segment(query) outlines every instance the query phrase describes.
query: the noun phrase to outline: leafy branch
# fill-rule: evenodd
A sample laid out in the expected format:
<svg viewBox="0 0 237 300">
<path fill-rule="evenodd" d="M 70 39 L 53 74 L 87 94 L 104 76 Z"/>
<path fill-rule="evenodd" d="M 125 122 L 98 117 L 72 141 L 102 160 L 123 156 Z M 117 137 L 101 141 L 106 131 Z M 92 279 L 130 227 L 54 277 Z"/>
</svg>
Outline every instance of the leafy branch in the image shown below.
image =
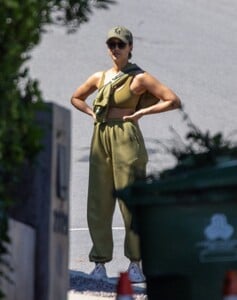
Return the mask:
<svg viewBox="0 0 237 300">
<path fill-rule="evenodd" d="M 1 98 L 0 105 L 0 268 L 4 261 L 3 257 L 7 251 L 6 245 L 10 242 L 7 234 L 8 228 L 8 208 L 19 200 L 15 192 L 21 178 L 21 171 L 25 164 L 33 164 L 34 160 L 41 149 L 41 140 L 42 134 L 41 130 L 35 121 L 36 112 L 40 109 L 44 109 L 43 101 L 37 80 L 33 80 L 29 75 L 28 69 L 24 67 L 24 63 L 30 58 L 29 51 L 38 44 L 47 25 L 54 24 L 64 26 L 68 32 L 75 32 L 78 28 L 80 24 L 87 22 L 94 9 L 100 8 L 106 9 L 111 5 L 117 1 L 109 0 L 26 0 L 22 1 L 18 0 L 1 0 L 0 11 L 0 91 Z M 0 271 L 0 278 L 3 278 L 3 273 L 1 268 Z M 0 298 L 4 296 L 0 290 L 0 292 Z"/>
<path fill-rule="evenodd" d="M 182 115 L 184 121 L 187 125 L 188 131 L 184 139 L 183 139 L 173 127 L 169 127 L 174 137 L 169 142 L 165 144 L 159 142 L 159 145 L 163 147 L 167 153 L 171 154 L 177 161 L 177 165 L 172 173 L 215 164 L 219 161 L 226 158 L 231 159 L 237 159 L 237 144 L 233 137 L 236 132 L 233 132 L 228 138 L 224 137 L 223 133 L 219 132 L 211 134 L 209 130 L 204 132 L 199 129 L 192 121 L 186 112 L 182 108 L 180 111 Z M 161 173 L 161 177 L 165 175 L 170 174 L 170 170 L 166 170 Z"/>
</svg>

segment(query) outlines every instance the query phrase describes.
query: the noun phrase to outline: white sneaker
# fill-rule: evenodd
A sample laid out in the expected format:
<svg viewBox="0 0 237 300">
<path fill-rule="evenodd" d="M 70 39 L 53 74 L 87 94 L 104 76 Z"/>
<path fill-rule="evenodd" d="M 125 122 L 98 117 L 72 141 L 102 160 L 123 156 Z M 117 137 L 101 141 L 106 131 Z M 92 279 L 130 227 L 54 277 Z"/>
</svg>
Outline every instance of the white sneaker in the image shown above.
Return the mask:
<svg viewBox="0 0 237 300">
<path fill-rule="evenodd" d="M 128 271 L 129 278 L 132 283 L 140 283 L 145 282 L 145 277 L 142 271 L 138 262 L 131 262 L 129 266 Z"/>
<path fill-rule="evenodd" d="M 103 263 L 96 263 L 96 265 L 94 269 L 90 274 L 90 276 L 94 278 L 99 280 L 100 279 L 107 279 L 107 276 L 105 267 Z"/>
</svg>

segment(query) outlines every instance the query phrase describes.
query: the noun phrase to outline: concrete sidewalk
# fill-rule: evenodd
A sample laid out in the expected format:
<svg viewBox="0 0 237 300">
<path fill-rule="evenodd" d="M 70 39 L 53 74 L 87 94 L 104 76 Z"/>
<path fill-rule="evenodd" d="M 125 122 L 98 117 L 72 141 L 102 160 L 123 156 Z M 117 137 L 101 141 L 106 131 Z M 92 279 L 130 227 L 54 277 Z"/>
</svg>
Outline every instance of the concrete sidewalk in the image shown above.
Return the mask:
<svg viewBox="0 0 237 300">
<path fill-rule="evenodd" d="M 98 300 L 100 299 L 105 300 L 109 299 L 107 300 L 115 299 L 116 295 L 106 296 L 107 295 L 92 294 L 88 292 L 89 293 L 84 293 L 73 291 L 69 291 L 68 296 L 68 300 Z"/>
<path fill-rule="evenodd" d="M 104 293 L 98 294 L 94 293 L 81 293 L 73 291 L 70 291 L 68 294 L 68 300 L 114 300 L 116 299 L 116 295 L 117 294 L 113 293 L 111 295 Z M 145 295 L 133 295 L 134 299 L 135 300 L 147 300 L 147 296 Z"/>
</svg>

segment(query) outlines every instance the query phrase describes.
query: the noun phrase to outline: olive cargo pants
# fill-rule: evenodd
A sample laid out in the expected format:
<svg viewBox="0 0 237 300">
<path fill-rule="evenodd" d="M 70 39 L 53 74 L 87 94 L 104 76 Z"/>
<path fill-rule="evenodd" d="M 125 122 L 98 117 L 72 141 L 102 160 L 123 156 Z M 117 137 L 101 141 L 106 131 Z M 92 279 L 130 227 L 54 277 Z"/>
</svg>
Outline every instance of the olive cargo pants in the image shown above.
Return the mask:
<svg viewBox="0 0 237 300">
<path fill-rule="evenodd" d="M 113 196 L 114 189 L 121 189 L 132 183 L 137 175 L 141 176 L 145 176 L 146 165 L 148 160 L 147 153 L 142 135 L 138 126 L 130 121 L 115 120 L 111 120 L 105 123 L 95 123 L 91 146 L 90 159 L 88 198 L 87 215 L 89 229 L 93 245 L 89 257 L 90 261 L 97 262 L 107 262 L 112 261 L 113 251 L 112 221 L 115 208 L 116 200 Z M 140 260 L 139 236 L 130 229 L 131 221 L 131 215 L 123 201 L 119 199 L 119 206 L 124 221 L 125 229 L 124 255 L 132 261 Z"/>
</svg>

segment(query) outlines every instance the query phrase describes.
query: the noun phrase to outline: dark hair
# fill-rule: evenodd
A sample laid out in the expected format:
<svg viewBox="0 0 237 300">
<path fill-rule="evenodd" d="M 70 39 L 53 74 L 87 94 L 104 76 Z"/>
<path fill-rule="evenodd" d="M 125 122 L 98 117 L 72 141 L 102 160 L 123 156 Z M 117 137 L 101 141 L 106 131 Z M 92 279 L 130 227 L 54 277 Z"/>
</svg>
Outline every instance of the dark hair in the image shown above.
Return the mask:
<svg viewBox="0 0 237 300">
<path fill-rule="evenodd" d="M 128 55 L 128 59 L 131 59 L 132 57 L 132 52 L 130 51 Z M 130 47 L 133 43 L 131 42 L 129 42 Z"/>
</svg>

